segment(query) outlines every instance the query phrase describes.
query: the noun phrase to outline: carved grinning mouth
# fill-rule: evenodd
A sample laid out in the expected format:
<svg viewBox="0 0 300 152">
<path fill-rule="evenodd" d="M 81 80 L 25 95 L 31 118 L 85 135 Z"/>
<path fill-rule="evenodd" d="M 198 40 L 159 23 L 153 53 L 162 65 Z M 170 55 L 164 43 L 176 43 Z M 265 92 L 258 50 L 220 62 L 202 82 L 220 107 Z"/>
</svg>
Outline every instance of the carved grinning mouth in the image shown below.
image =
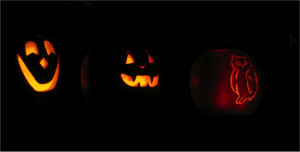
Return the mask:
<svg viewBox="0 0 300 152">
<path fill-rule="evenodd" d="M 47 83 L 43 83 L 43 84 L 37 82 L 36 80 L 23 61 L 19 54 L 17 54 L 17 58 L 22 72 L 28 82 L 33 88 L 35 91 L 40 92 L 45 92 L 53 89 L 56 85 L 58 79 L 59 71 L 59 58 L 58 56 L 58 61 L 56 69 L 53 77 L 52 80 Z M 44 67 L 42 63 L 41 65 Z"/>
<path fill-rule="evenodd" d="M 153 77 L 154 76 L 146 75 L 136 75 L 135 80 L 133 80 L 132 76 L 121 73 L 121 77 L 124 82 L 128 85 L 132 87 L 138 87 L 139 84 L 141 88 L 142 87 L 147 87 L 147 86 L 151 87 L 155 87 L 158 83 L 158 75 Z"/>
</svg>

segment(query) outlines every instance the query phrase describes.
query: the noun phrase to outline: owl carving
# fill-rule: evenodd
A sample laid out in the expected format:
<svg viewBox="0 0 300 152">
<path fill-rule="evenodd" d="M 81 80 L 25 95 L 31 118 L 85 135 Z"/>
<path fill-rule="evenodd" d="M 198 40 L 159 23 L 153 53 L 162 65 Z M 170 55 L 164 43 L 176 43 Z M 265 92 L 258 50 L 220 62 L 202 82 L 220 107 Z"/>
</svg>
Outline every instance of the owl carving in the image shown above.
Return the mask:
<svg viewBox="0 0 300 152">
<path fill-rule="evenodd" d="M 232 56 L 231 63 L 233 70 L 231 74 L 230 81 L 231 87 L 232 89 L 238 96 L 236 100 L 236 104 L 242 104 L 246 101 L 248 100 L 250 102 L 255 96 L 258 88 L 257 77 L 256 73 L 254 69 L 250 69 L 252 68 L 252 63 L 249 58 L 245 55 L 244 57 L 242 56 L 238 56 L 230 55 Z"/>
</svg>

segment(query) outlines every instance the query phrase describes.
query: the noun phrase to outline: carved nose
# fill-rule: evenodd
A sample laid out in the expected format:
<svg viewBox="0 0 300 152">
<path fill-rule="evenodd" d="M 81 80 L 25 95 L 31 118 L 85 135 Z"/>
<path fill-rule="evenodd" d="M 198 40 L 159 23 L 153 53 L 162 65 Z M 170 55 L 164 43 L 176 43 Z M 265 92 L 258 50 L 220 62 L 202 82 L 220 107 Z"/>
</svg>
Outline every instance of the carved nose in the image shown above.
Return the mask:
<svg viewBox="0 0 300 152">
<path fill-rule="evenodd" d="M 144 69 L 146 65 L 143 66 L 139 65 L 142 69 Z"/>
<path fill-rule="evenodd" d="M 43 59 L 40 61 L 41 66 L 45 69 L 47 67 L 48 63 L 45 58 L 41 58 Z"/>
</svg>

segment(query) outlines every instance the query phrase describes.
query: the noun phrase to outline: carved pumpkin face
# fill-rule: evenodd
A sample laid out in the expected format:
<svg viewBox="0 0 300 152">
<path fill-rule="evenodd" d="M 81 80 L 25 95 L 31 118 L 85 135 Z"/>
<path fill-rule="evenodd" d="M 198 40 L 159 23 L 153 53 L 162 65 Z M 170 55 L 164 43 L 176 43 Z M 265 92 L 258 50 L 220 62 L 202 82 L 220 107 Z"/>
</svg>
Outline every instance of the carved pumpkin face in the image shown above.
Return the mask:
<svg viewBox="0 0 300 152">
<path fill-rule="evenodd" d="M 27 115 L 28 114 L 34 117 L 44 116 L 40 112 L 50 111 L 56 108 L 59 101 L 63 95 L 61 92 L 62 90 L 62 74 L 60 70 L 61 66 L 58 52 L 60 49 L 56 50 L 56 41 L 48 37 L 19 37 L 8 40 L 4 47 L 7 51 L 2 54 L 3 56 L 7 57 L 7 66 L 3 69 L 7 74 L 2 77 L 8 81 L 3 82 L 3 86 L 6 86 L 6 92 L 13 92 L 18 95 L 14 96 L 4 95 L 6 99 L 10 99 L 10 101 L 5 100 L 4 102 L 7 109 L 13 113 L 18 117 Z"/>
<path fill-rule="evenodd" d="M 254 113 L 259 104 L 261 96 L 262 86 L 261 70 L 256 61 L 250 54 L 244 51 L 236 50 L 214 50 L 206 53 L 196 60 L 192 67 L 190 75 L 190 88 L 194 103 L 201 112 L 209 116 L 228 116 L 232 117 L 245 116 L 249 116 Z"/>
<path fill-rule="evenodd" d="M 48 40 L 44 40 L 34 41 L 30 40 L 25 43 L 24 48 L 24 54 L 17 54 L 17 57 L 20 68 L 24 76 L 28 83 L 35 91 L 40 92 L 44 92 L 52 90 L 56 85 L 58 79 L 59 73 L 59 57 L 57 54 L 57 62 L 53 62 L 54 61 L 56 57 L 56 53 L 54 48 L 52 44 Z M 43 80 L 39 81 L 36 75 L 42 75 L 39 73 L 43 73 L 49 76 L 41 76 L 44 77 L 44 82 Z M 53 65 L 55 65 L 56 63 L 55 69 L 53 69 Z M 34 71 L 33 73 L 33 68 L 38 69 Z M 31 64 L 31 67 L 26 65 Z M 52 64 L 51 67 L 47 65 Z M 49 62 L 49 60 L 52 61 L 52 62 Z"/>
<path fill-rule="evenodd" d="M 108 118 L 113 115 L 117 117 L 122 117 L 131 113 L 131 116 L 141 116 L 141 113 L 146 111 L 146 109 L 152 109 L 158 101 L 160 97 L 161 87 L 162 86 L 159 71 L 157 68 L 155 60 L 150 52 L 145 50 L 129 50 L 117 48 L 114 49 L 110 48 L 106 50 L 100 51 L 102 49 L 94 49 L 88 52 L 83 61 L 81 69 L 81 80 L 82 90 L 87 102 L 88 102 L 92 109 L 101 113 L 102 118 Z M 99 58 L 108 57 L 114 59 L 110 61 L 104 60 L 99 60 Z M 107 64 L 112 64 L 112 66 L 107 66 Z M 105 90 L 111 90 L 109 91 L 104 91 Z"/>
<path fill-rule="evenodd" d="M 131 87 L 156 87 L 159 81 L 159 76 L 155 70 L 157 68 L 153 68 L 155 67 L 154 61 L 148 51 L 145 51 L 143 55 L 142 53 L 139 59 L 135 53 L 134 55 L 131 51 L 127 51 L 126 54 L 126 60 L 123 71 L 121 74 L 121 77 L 125 84 L 126 84 Z"/>
</svg>

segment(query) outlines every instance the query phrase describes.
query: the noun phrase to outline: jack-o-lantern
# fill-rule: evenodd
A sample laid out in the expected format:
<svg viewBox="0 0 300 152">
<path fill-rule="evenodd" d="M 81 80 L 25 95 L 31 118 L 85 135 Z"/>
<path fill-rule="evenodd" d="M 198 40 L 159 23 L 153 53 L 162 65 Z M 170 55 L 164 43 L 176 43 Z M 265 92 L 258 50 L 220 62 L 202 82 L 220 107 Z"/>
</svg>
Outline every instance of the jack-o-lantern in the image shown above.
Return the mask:
<svg viewBox="0 0 300 152">
<path fill-rule="evenodd" d="M 95 49 L 87 54 L 83 62 L 81 72 L 81 81 L 83 92 L 89 105 L 93 108 L 97 108 L 98 111 L 107 111 L 111 112 L 115 110 L 115 114 L 122 116 L 129 114 L 137 115 L 141 115 L 141 113 L 152 109 L 157 103 L 159 99 L 161 90 L 161 83 L 159 71 L 157 68 L 155 61 L 148 50 L 123 50 L 118 56 L 118 52 L 109 54 L 110 51 L 99 51 Z M 105 66 L 107 60 L 103 61 L 96 59 L 101 56 L 114 57 L 115 60 L 111 61 L 117 63 L 110 66 Z M 101 96 L 101 99 L 98 97 Z"/>
<path fill-rule="evenodd" d="M 25 78 L 29 84 L 35 91 L 40 92 L 44 92 L 52 90 L 56 85 L 58 79 L 59 73 L 59 66 L 60 68 L 59 61 L 59 56 L 57 56 L 57 64 L 52 77 L 51 80 L 45 83 L 39 83 L 36 79 L 34 75 L 32 74 L 31 70 L 29 70 L 27 65 L 24 62 L 24 61 L 20 55 L 21 54 L 17 54 L 17 57 L 20 68 Z M 41 43 L 40 42 L 28 41 L 25 44 L 25 54 L 28 58 L 29 55 L 35 55 L 35 57 L 39 58 L 41 58 L 37 56 L 40 55 L 41 49 L 38 49 L 37 43 Z M 41 48 L 45 48 L 46 51 L 48 56 L 53 55 L 51 54 L 56 55 L 55 49 L 54 48 L 52 44 L 47 40 L 43 40 L 43 42 L 44 46 Z M 48 63 L 44 56 L 42 58 L 39 63 L 42 68 L 46 70 Z M 28 59 L 27 62 L 30 62 Z"/>
<path fill-rule="evenodd" d="M 21 38 L 21 37 L 9 40 L 5 45 L 4 49 L 9 50 L 1 55 L 5 55 L 7 60 L 7 64 L 4 70 L 6 74 L 3 75 L 8 82 L 4 82 L 3 86 L 9 85 L 5 90 L 14 92 L 15 96 L 7 98 L 3 98 L 5 103 L 8 102 L 7 99 L 14 101 L 7 104 L 15 108 L 28 109 L 35 109 L 35 111 L 46 111 L 55 107 L 56 98 L 57 98 L 60 91 L 60 79 L 61 75 L 60 68 L 60 59 L 58 54 L 50 38 L 42 36 L 36 36 L 38 37 Z"/>
<path fill-rule="evenodd" d="M 148 59 L 148 62 L 140 64 L 135 61 L 132 55 L 132 52 L 128 51 L 126 53 L 126 61 L 125 66 L 127 66 L 121 74 L 121 77 L 125 84 L 126 84 L 131 87 L 156 87 L 158 83 L 159 77 L 159 75 L 157 74 L 153 75 L 153 72 L 151 73 L 150 74 L 147 70 L 148 67 L 153 66 L 150 64 L 154 64 L 154 61 L 146 49 L 145 53 L 147 57 L 146 60 L 147 61 Z M 143 71 L 147 71 L 148 72 L 145 72 Z"/>
<path fill-rule="evenodd" d="M 214 50 L 206 53 L 198 58 L 193 65 L 190 74 L 190 87 L 193 100 L 197 108 L 204 114 L 208 116 L 235 117 L 249 116 L 255 112 L 259 104 L 262 91 L 262 81 L 261 70 L 257 62 L 252 55 L 245 51 L 225 49 L 223 50 Z"/>
</svg>

